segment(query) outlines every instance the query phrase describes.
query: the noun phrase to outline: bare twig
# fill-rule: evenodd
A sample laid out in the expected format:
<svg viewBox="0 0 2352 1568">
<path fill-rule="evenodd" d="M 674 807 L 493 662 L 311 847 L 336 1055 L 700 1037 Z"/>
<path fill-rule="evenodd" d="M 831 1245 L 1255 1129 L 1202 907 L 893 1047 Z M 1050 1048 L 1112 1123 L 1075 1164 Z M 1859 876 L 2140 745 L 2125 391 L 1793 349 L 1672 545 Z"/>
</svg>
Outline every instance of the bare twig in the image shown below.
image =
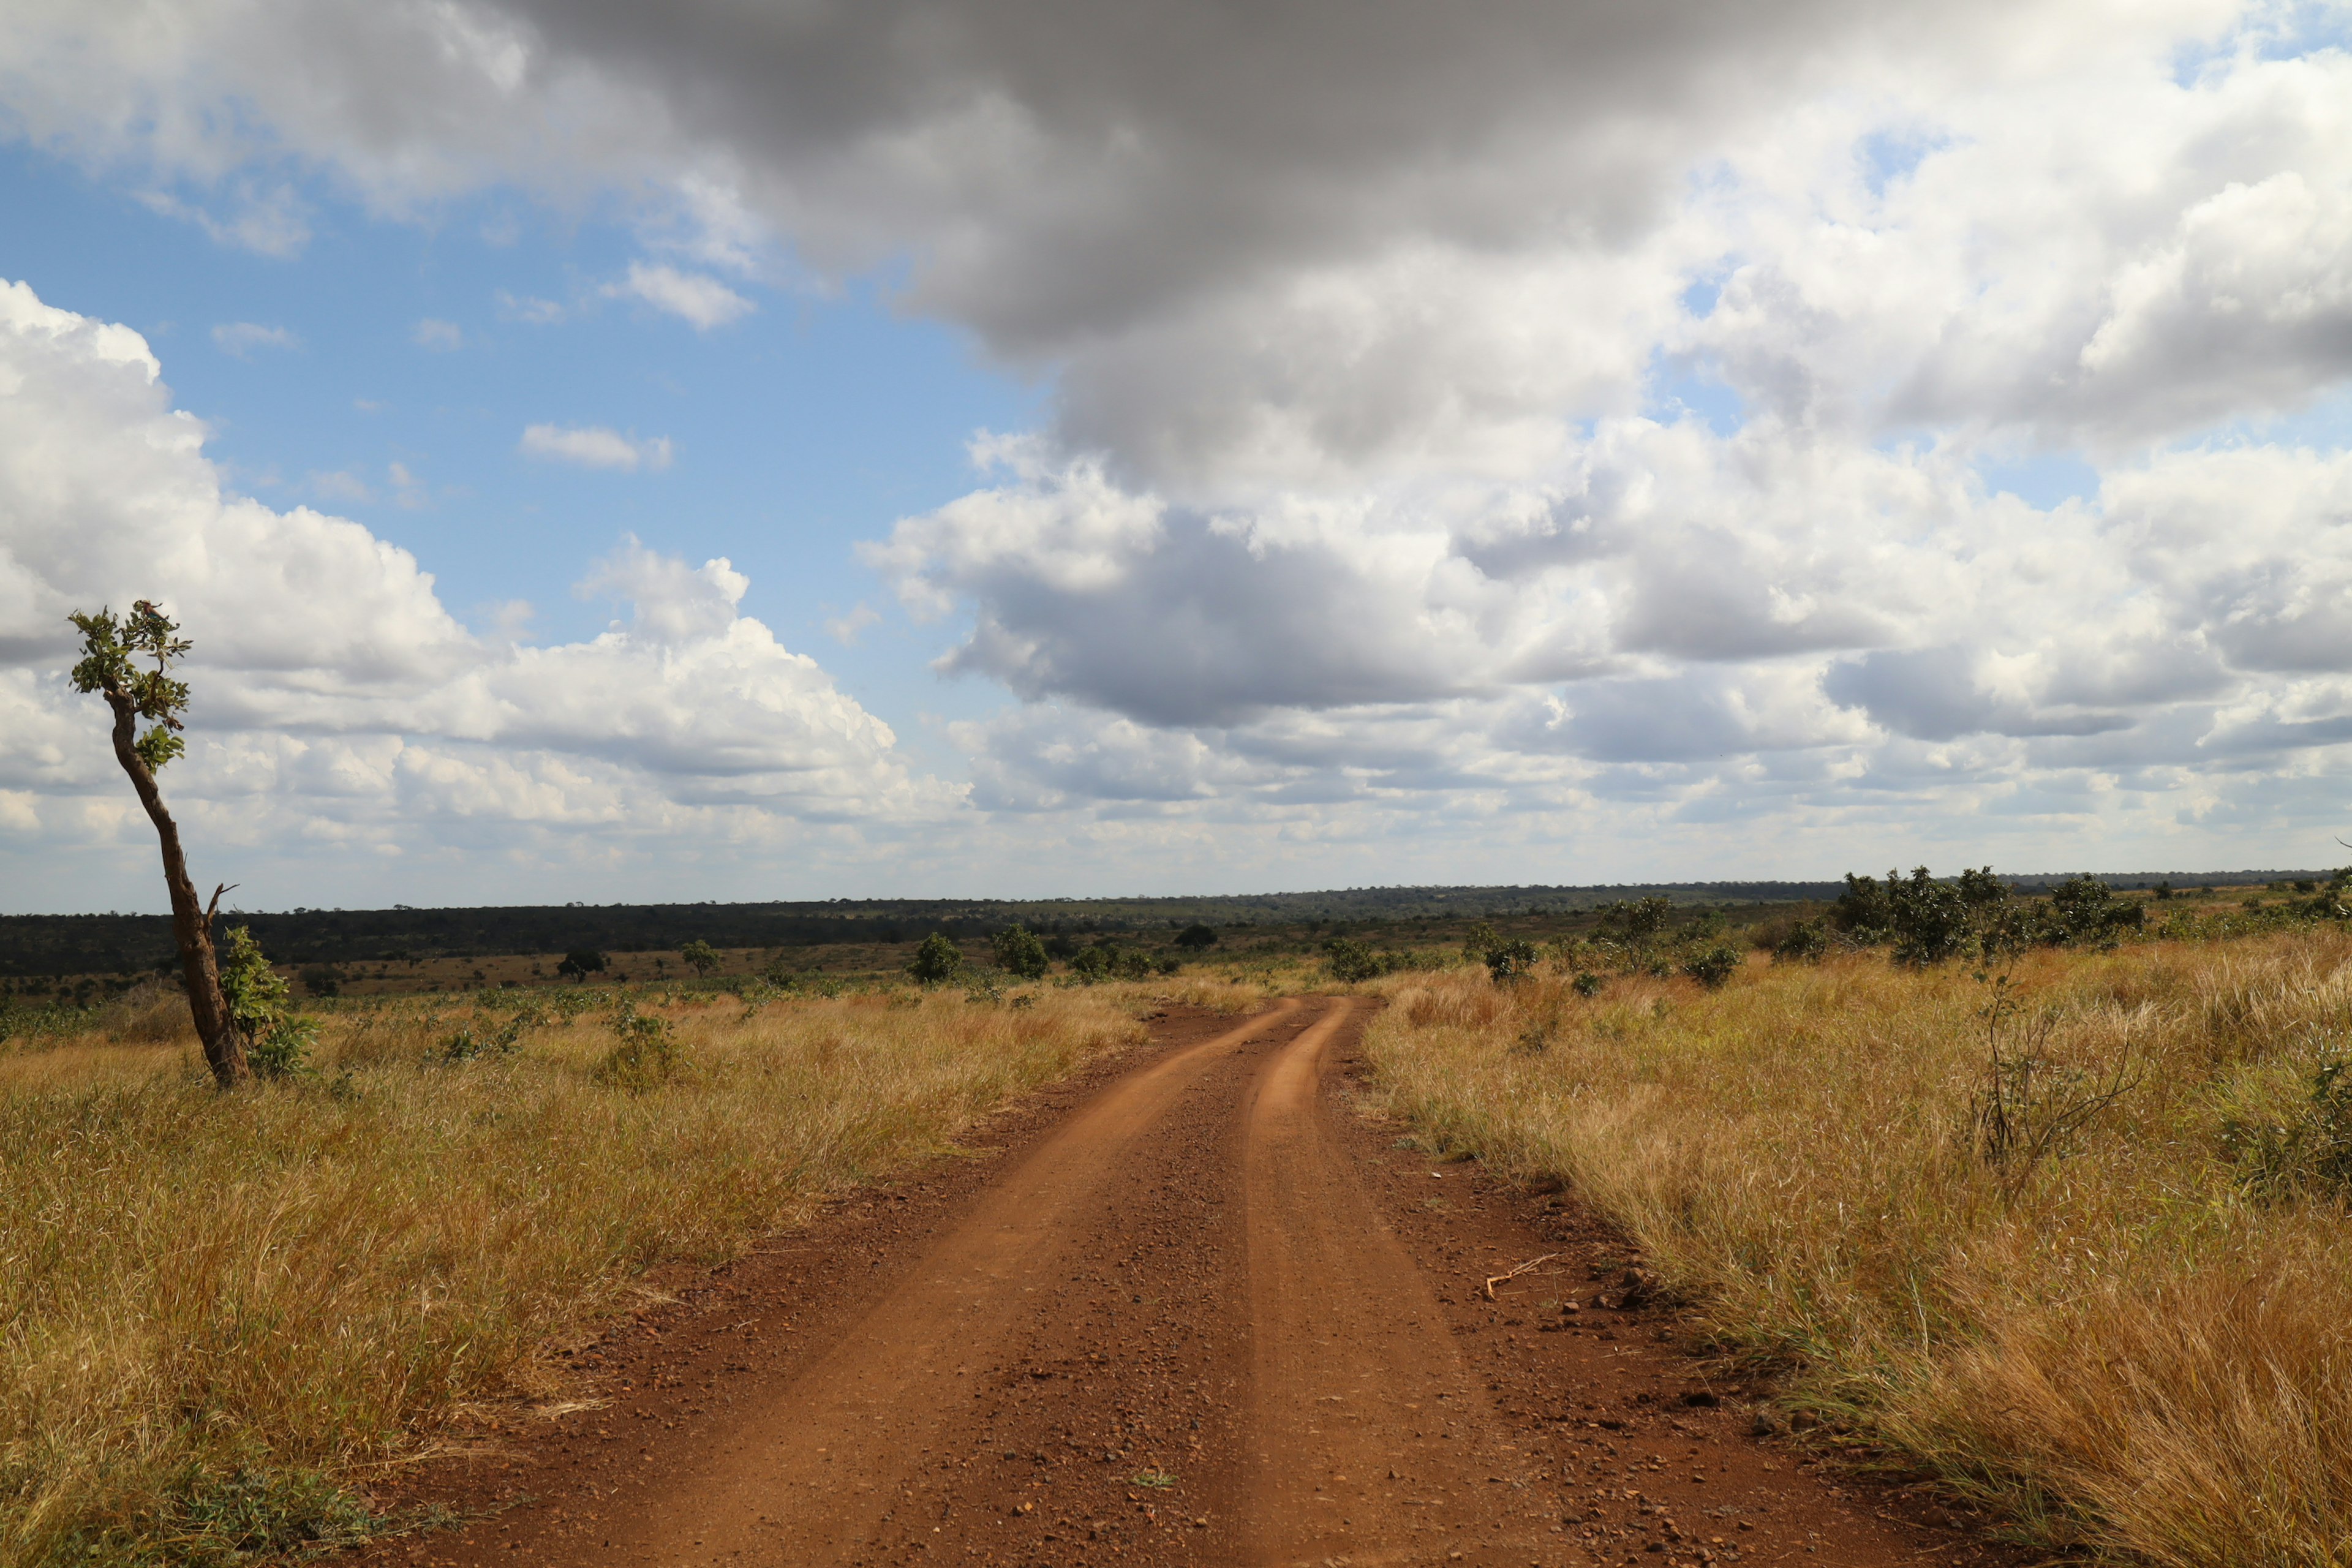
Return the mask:
<svg viewBox="0 0 2352 1568">
<path fill-rule="evenodd" d="M 1490 1301 L 1496 1300 L 1494 1289 L 1496 1284 L 1517 1278 L 1562 1255 L 1558 1253 L 1545 1255 L 1519 1264 L 1504 1273 L 1486 1278 L 1484 1282 L 1484 1290 Z"/>
</svg>

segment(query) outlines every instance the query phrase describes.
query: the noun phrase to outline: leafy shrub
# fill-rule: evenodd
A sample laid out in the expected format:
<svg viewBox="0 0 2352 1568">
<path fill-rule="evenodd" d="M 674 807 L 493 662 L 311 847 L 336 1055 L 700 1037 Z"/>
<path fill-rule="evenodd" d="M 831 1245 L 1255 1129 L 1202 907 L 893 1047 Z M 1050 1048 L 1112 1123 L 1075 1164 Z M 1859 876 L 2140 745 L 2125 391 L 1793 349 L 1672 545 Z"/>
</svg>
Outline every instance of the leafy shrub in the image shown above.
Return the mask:
<svg viewBox="0 0 2352 1568">
<path fill-rule="evenodd" d="M 1360 941 L 1344 937 L 1336 937 L 1326 942 L 1324 949 L 1326 965 L 1332 977 L 1343 984 L 1354 984 L 1374 978 L 1387 972 L 1387 967 L 1379 954 Z"/>
<path fill-rule="evenodd" d="M 247 927 L 237 926 L 227 932 L 227 951 L 219 963 L 221 991 L 235 1026 L 246 1038 L 248 1063 L 256 1076 L 266 1079 L 292 1077 L 303 1072 L 318 1030 L 314 1020 L 292 1015 L 289 984 L 273 970 Z"/>
<path fill-rule="evenodd" d="M 2144 922 L 2145 908 L 2137 902 L 2115 900 L 2109 887 L 2093 876 L 2082 875 L 2068 879 L 2050 893 L 2048 903 L 2052 927 L 2050 941 L 2065 943 L 2113 946 L 2126 931 L 2138 929 Z"/>
<path fill-rule="evenodd" d="M 907 973 L 919 983 L 928 986 L 944 984 L 956 979 L 964 967 L 963 954 L 954 941 L 942 932 L 933 932 L 920 943 L 914 957 L 907 966 Z"/>
<path fill-rule="evenodd" d="M 471 1027 L 458 1028 L 443 1045 L 443 1058 L 448 1062 L 460 1063 L 484 1058 L 508 1055 L 517 1049 L 526 1030 L 541 1021 L 538 1010 L 533 1007 L 519 1012 L 494 1029 L 479 1032 Z"/>
<path fill-rule="evenodd" d="M 721 961 L 719 953 L 706 941 L 698 939 L 685 943 L 680 952 L 681 961 L 696 971 L 698 976 L 707 978 L 711 971 L 718 967 Z"/>
<path fill-rule="evenodd" d="M 1482 956 L 1493 981 L 1497 984 L 1509 984 L 1523 978 L 1534 970 L 1538 955 L 1532 942 L 1523 940 L 1514 940 L 1509 942 L 1498 942 L 1488 947 Z"/>
<path fill-rule="evenodd" d="M 992 952 L 997 967 L 1020 979 L 1034 980 L 1042 977 L 1047 971 L 1050 962 L 1045 944 L 1034 934 L 1020 924 L 1013 924 L 992 937 Z"/>
<path fill-rule="evenodd" d="M 1571 983 L 1571 987 L 1580 996 L 1591 997 L 1598 994 L 1604 988 L 1605 983 L 1600 975 L 1590 972 L 1578 972 Z"/>
<path fill-rule="evenodd" d="M 1218 944 L 1220 939 L 1217 932 L 1206 924 L 1195 923 L 1185 928 L 1175 939 L 1176 946 L 1192 951 L 1201 951 Z"/>
<path fill-rule="evenodd" d="M 1671 900 L 1659 895 L 1633 901 L 1618 900 L 1602 907 L 1593 931 L 1596 939 L 1630 947 L 1643 946 L 1654 942 L 1664 934 L 1673 910 Z"/>
<path fill-rule="evenodd" d="M 1160 965 L 1148 952 L 1106 941 L 1078 951 L 1069 963 L 1073 975 L 1088 985 L 1109 978 L 1137 980 L 1148 978 L 1160 971 Z"/>
<path fill-rule="evenodd" d="M 569 952 L 557 966 L 557 973 L 583 984 L 589 974 L 604 973 L 610 965 L 606 955 L 593 949 L 576 949 Z"/>
<path fill-rule="evenodd" d="M 596 1082 L 636 1094 L 672 1081 L 684 1065 L 684 1054 L 668 1021 L 656 1016 L 637 1013 L 633 1004 L 624 1004 L 612 1023 L 618 1042 L 601 1060 L 592 1075 Z"/>
<path fill-rule="evenodd" d="M 1685 957 L 1682 966 L 1683 973 L 1709 989 L 1720 988 L 1740 970 L 1742 959 L 1738 950 L 1728 945 L 1718 943 L 1693 950 Z"/>
<path fill-rule="evenodd" d="M 1771 948 L 1775 960 L 1784 962 L 1818 962 L 1827 955 L 1831 945 L 1827 926 L 1820 919 L 1796 922 Z"/>
</svg>

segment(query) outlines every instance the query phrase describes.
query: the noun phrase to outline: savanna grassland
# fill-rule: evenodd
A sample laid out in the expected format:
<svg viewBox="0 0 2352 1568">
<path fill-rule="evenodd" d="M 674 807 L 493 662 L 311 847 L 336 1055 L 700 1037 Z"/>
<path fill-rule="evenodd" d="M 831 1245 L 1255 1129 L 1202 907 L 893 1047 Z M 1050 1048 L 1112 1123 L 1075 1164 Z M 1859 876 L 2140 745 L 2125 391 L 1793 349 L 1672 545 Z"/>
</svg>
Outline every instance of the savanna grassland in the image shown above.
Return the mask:
<svg viewBox="0 0 2352 1568">
<path fill-rule="evenodd" d="M 2352 936 L 2333 918 L 2252 931 L 2238 914 L 2170 922 L 2176 941 L 2147 933 L 2095 947 L 2037 947 L 2002 958 L 1896 965 L 1882 948 L 1772 962 L 1754 953 L 1714 988 L 1670 972 L 1600 976 L 1567 952 L 1499 984 L 1476 967 L 1392 976 L 1368 1042 L 1389 1105 L 1438 1146 L 1477 1154 L 1520 1181 L 1567 1184 L 1624 1230 L 1718 1354 L 1775 1372 L 1799 1419 L 1884 1446 L 2044 1547 L 2174 1565 L 2341 1564 L 2352 1557 Z"/>
<path fill-rule="evenodd" d="M 598 990 L 322 1004 L 308 1069 L 225 1095 L 204 1075 L 179 999 L 152 993 L 0 1047 L 0 1563 L 217 1562 L 385 1529 L 362 1502 L 369 1479 L 429 1450 L 468 1400 L 563 1394 L 551 1350 L 628 1305 L 650 1269 L 724 1260 L 847 1187 L 938 1151 L 1007 1100 L 1139 1038 L 1151 995 L 1232 1005 L 1242 991 L 1190 978 L 1150 986 L 877 987 L 830 995 Z"/>
</svg>

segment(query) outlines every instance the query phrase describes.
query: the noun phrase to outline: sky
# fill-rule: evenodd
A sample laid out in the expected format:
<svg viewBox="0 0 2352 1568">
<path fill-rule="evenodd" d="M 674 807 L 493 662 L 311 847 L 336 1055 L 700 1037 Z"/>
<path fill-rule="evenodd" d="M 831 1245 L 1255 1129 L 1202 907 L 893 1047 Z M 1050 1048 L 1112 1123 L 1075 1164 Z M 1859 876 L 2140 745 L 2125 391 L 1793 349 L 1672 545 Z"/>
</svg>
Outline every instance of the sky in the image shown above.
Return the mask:
<svg viewBox="0 0 2352 1568">
<path fill-rule="evenodd" d="M 1847 0 L 1170 5 L 1129 0 L 21 0 L 0 12 L 0 910 L 161 909 L 152 834 L 110 757 L 102 705 L 70 690 L 71 611 L 156 597 L 193 637 L 188 753 L 163 777 L 203 880 L 237 881 L 245 907 L 1252 891 L 1329 886 L 1821 877 L 1894 866 L 2176 869 L 2329 864 L 2352 811 L 2352 5 L 2154 0 L 1893 5 Z"/>
</svg>

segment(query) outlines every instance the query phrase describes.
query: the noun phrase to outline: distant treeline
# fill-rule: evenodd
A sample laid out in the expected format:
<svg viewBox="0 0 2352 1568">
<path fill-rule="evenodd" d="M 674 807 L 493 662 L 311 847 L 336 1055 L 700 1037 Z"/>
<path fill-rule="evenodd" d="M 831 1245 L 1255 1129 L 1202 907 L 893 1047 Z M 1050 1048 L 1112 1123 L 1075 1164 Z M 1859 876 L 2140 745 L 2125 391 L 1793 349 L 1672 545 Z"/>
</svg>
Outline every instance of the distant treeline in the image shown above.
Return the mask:
<svg viewBox="0 0 2352 1568">
<path fill-rule="evenodd" d="M 249 926 L 265 952 L 282 963 L 330 963 L 597 949 L 620 952 L 673 951 L 696 939 L 720 948 L 780 948 L 911 942 L 938 930 L 958 938 L 984 938 L 1015 922 L 1040 931 L 1132 932 L 1202 923 L 1220 928 L 1389 921 L 1472 920 L 1503 915 L 1587 913 L 1616 900 L 1662 896 L 1685 904 L 1727 905 L 1831 900 L 1844 889 L 1843 882 L 1742 881 L 1597 886 L 1376 888 L 1240 896 L 1030 900 L 837 900 L 812 902 L 724 903 L 235 912 L 223 920 Z M 0 976 L 131 973 L 169 968 L 174 949 L 165 915 L 110 914 L 0 916 Z M 2116 888 L 2224 886 L 2322 876 L 2325 872 L 2135 873 L 2105 877 Z M 2006 878 L 2023 892 L 2045 891 L 2063 876 L 2050 874 Z"/>
</svg>

